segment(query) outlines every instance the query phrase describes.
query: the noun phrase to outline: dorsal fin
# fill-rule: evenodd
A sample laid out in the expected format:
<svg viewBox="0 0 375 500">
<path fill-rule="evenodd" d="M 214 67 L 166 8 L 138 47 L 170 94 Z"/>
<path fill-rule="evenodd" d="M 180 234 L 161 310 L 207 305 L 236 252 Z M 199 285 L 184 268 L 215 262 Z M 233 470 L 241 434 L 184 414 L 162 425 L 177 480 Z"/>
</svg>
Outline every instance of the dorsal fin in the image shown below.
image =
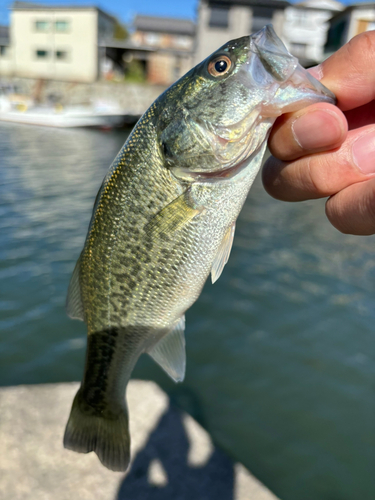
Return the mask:
<svg viewBox="0 0 375 500">
<path fill-rule="evenodd" d="M 218 250 L 212 265 L 211 272 L 211 277 L 212 283 L 215 283 L 219 278 L 227 262 L 228 262 L 232 246 L 235 230 L 235 223 L 234 221 L 228 229 Z"/>
<path fill-rule="evenodd" d="M 156 344 L 148 353 L 166 372 L 175 382 L 183 381 L 185 374 L 186 360 L 184 331 L 185 327 L 185 318 L 183 315 L 173 329 Z"/>
<path fill-rule="evenodd" d="M 68 289 L 68 292 L 66 302 L 66 310 L 69 317 L 73 319 L 78 319 L 84 321 L 84 314 L 79 280 L 79 276 L 81 260 L 81 255 L 77 262 L 72 275 Z"/>
</svg>

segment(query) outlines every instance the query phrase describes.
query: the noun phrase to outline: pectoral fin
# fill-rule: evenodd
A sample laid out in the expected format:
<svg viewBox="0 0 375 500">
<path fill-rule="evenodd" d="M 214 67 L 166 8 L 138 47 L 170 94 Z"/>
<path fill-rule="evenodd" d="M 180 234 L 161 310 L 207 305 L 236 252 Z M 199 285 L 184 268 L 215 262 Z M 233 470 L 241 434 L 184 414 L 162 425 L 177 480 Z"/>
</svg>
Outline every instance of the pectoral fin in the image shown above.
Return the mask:
<svg viewBox="0 0 375 500">
<path fill-rule="evenodd" d="M 84 313 L 79 280 L 79 273 L 80 269 L 81 257 L 79 257 L 72 275 L 68 289 L 68 292 L 66 302 L 66 309 L 68 316 L 74 319 L 84 320 Z"/>
<path fill-rule="evenodd" d="M 202 212 L 202 209 L 191 207 L 189 202 L 187 193 L 183 193 L 154 216 L 148 223 L 145 228 L 147 232 L 165 233 L 169 234 L 182 229 L 184 225 L 190 222 L 195 217 Z"/>
<path fill-rule="evenodd" d="M 148 353 L 166 372 L 175 382 L 183 381 L 185 374 L 186 360 L 184 331 L 185 327 L 185 317 L 182 316 L 172 331 L 160 340 Z"/>
<path fill-rule="evenodd" d="M 235 223 L 234 221 L 228 229 L 220 246 L 213 262 L 211 270 L 211 275 L 212 283 L 215 283 L 219 278 L 225 266 L 229 259 L 230 254 L 233 242 L 235 230 Z"/>
</svg>

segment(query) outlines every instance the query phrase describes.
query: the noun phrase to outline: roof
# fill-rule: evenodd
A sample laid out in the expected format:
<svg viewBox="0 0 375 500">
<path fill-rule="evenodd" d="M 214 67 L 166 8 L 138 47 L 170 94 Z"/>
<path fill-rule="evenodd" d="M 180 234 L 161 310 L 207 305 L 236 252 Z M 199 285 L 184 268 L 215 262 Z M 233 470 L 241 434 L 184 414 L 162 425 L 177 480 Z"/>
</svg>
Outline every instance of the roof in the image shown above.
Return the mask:
<svg viewBox="0 0 375 500">
<path fill-rule="evenodd" d="M 238 5 L 255 6 L 260 7 L 278 8 L 283 9 L 291 5 L 290 2 L 283 0 L 206 0 L 207 3 L 225 7 L 226 6 Z"/>
<path fill-rule="evenodd" d="M 106 39 L 99 41 L 98 45 L 101 47 L 117 48 L 118 49 L 131 50 L 147 52 L 154 52 L 157 50 L 155 47 L 143 46 L 139 46 L 135 45 L 130 39 L 125 40 L 121 40 L 110 38 L 111 39 Z"/>
<path fill-rule="evenodd" d="M 174 34 L 194 36 L 196 27 L 194 22 L 188 19 L 184 19 L 161 17 L 138 15 L 136 15 L 133 21 L 133 25 L 135 29 L 141 31 L 160 32 Z"/>
<path fill-rule="evenodd" d="M 362 8 L 375 7 L 375 2 L 362 2 L 358 3 L 354 3 L 347 7 L 352 9 L 357 8 Z"/>
<path fill-rule="evenodd" d="M 20 1 L 15 1 L 10 8 L 13 10 L 57 10 L 61 11 L 62 10 L 66 11 L 71 10 L 95 10 L 110 19 L 116 22 L 116 18 L 94 5 L 69 5 L 65 4 L 57 5 L 37 4 L 28 2 Z"/>
<path fill-rule="evenodd" d="M 334 12 L 335 11 L 340 11 L 344 10 L 346 6 L 339 2 L 334 0 L 306 0 L 300 2 L 293 5 L 294 8 L 306 8 L 314 10 L 326 10 Z"/>
<path fill-rule="evenodd" d="M 375 9 L 375 2 L 360 2 L 362 3 L 353 4 L 346 7 L 343 11 L 339 12 L 333 16 L 330 20 L 330 24 L 331 23 L 339 19 L 344 17 L 349 14 L 354 10 L 362 9 L 371 8 Z"/>
</svg>

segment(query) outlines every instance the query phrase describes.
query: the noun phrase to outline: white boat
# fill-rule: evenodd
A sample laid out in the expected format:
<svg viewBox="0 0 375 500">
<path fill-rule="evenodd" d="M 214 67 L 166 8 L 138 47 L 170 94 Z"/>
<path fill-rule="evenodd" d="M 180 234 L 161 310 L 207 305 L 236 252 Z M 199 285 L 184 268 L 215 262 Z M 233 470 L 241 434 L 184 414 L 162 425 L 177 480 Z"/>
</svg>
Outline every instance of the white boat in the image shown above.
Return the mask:
<svg viewBox="0 0 375 500">
<path fill-rule="evenodd" d="M 96 103 L 85 105 L 74 105 L 62 106 L 61 104 L 51 105 L 34 105 L 31 99 L 17 99 L 17 96 L 4 95 L 0 97 L 0 121 L 43 126 L 56 127 L 96 127 L 107 128 L 118 127 L 124 124 L 127 112 L 112 104 Z"/>
</svg>

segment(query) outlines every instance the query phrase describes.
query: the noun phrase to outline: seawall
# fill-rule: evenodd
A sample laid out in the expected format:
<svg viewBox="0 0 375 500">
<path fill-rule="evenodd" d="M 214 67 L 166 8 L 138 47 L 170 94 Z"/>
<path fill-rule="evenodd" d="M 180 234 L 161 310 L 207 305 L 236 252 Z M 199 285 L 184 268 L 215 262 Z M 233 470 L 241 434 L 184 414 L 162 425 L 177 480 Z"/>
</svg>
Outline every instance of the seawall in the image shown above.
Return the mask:
<svg viewBox="0 0 375 500">
<path fill-rule="evenodd" d="M 242 465 L 234 462 L 221 450 L 215 447 L 208 433 L 187 414 L 170 405 L 169 398 L 155 383 L 133 380 L 129 384 L 127 396 L 129 407 L 132 442 L 132 466 L 126 474 L 111 472 L 104 468 L 93 453 L 82 455 L 64 449 L 62 443 L 63 434 L 73 398 L 78 388 L 78 383 L 70 383 L 6 387 L 0 388 L 0 499 L 9 500 L 88 500 L 95 499 L 118 500 L 277 500 L 277 498 Z"/>
</svg>

